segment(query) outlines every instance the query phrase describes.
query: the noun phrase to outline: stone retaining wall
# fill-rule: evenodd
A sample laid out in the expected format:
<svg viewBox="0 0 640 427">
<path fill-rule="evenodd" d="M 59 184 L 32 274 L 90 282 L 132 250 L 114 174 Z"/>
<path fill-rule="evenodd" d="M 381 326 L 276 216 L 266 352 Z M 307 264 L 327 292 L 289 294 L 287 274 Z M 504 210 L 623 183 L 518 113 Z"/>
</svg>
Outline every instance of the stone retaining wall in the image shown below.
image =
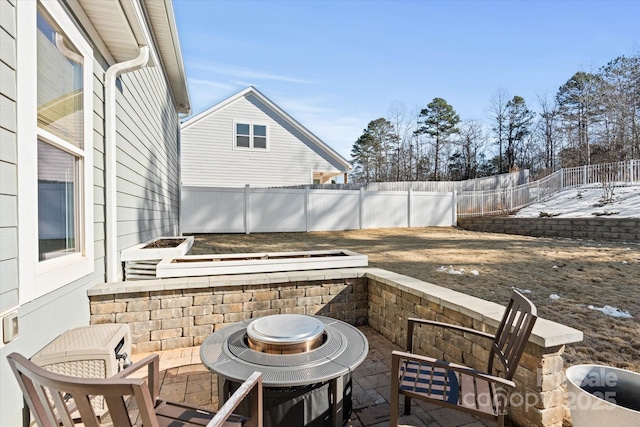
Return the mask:
<svg viewBox="0 0 640 427">
<path fill-rule="evenodd" d="M 473 231 L 523 235 L 539 237 L 558 237 L 582 239 L 634 242 L 640 242 L 640 218 L 524 218 L 502 217 L 471 217 L 467 218 L 458 218 L 457 224 L 460 228 Z"/>
<path fill-rule="evenodd" d="M 200 345 L 211 333 L 227 324 L 273 314 L 318 314 L 338 319 L 356 325 L 366 325 L 368 302 L 367 278 L 355 278 L 268 284 L 223 286 L 194 288 L 169 289 L 90 295 L 91 324 L 116 323 L 128 323 L 131 329 L 133 353 L 150 352 Z M 151 288 L 153 283 L 147 282 Z M 137 282 L 124 282 L 129 284 Z"/>
<path fill-rule="evenodd" d="M 98 285 L 88 291 L 91 308 L 91 324 L 112 323 L 128 323 L 131 327 L 134 353 L 149 352 L 198 345 L 212 332 L 227 324 L 251 318 L 280 313 L 318 314 L 339 319 L 357 326 L 367 324 L 401 347 L 406 348 L 407 317 L 418 317 L 454 323 L 489 332 L 495 331 L 505 307 L 399 274 L 374 268 L 347 268 L 334 270 L 196 278 L 173 279 Z M 562 353 L 564 344 L 583 340 L 580 331 L 543 319 L 538 319 L 514 379 L 518 386 L 511 403 L 509 417 L 520 425 L 559 427 L 568 415 L 565 399 Z M 466 364 L 485 371 L 489 350 L 488 343 L 469 337 L 419 327 L 414 342 L 418 353 Z"/>
</svg>

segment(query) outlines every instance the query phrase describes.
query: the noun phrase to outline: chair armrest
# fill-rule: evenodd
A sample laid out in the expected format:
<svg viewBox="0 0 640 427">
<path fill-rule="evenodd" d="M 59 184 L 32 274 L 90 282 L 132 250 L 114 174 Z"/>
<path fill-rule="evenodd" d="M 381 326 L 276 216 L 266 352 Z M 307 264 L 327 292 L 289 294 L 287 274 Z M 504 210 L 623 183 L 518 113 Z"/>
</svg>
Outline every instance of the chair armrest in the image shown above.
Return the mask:
<svg viewBox="0 0 640 427">
<path fill-rule="evenodd" d="M 491 340 L 495 339 L 495 335 L 473 329 L 452 324 L 441 322 L 423 319 L 417 318 L 408 318 L 409 323 L 417 323 L 425 325 L 429 325 L 439 327 L 456 330 L 460 332 L 468 333 L 484 338 L 491 339 Z"/>
<path fill-rule="evenodd" d="M 156 354 L 152 354 L 137 362 L 129 366 L 111 377 L 113 379 L 126 378 L 135 372 L 145 367 L 148 367 L 148 379 L 149 391 L 154 402 L 159 398 L 159 356 Z"/>
<path fill-rule="evenodd" d="M 398 358 L 410 360 L 433 366 L 439 367 L 444 369 L 462 373 L 474 377 L 483 379 L 489 382 L 503 386 L 511 389 L 515 389 L 516 385 L 513 381 L 476 370 L 466 366 L 439 360 L 433 358 L 400 351 L 392 351 L 392 358 Z"/>
<path fill-rule="evenodd" d="M 261 372 L 255 372 L 247 379 L 241 385 L 218 411 L 214 417 L 208 423 L 205 427 L 221 427 L 224 423 L 232 414 L 237 407 L 249 394 L 256 387 L 257 393 L 253 396 L 252 401 L 251 420 L 254 427 L 262 427 L 263 410 L 262 409 L 263 402 L 262 393 L 262 378 L 263 376 Z"/>
</svg>

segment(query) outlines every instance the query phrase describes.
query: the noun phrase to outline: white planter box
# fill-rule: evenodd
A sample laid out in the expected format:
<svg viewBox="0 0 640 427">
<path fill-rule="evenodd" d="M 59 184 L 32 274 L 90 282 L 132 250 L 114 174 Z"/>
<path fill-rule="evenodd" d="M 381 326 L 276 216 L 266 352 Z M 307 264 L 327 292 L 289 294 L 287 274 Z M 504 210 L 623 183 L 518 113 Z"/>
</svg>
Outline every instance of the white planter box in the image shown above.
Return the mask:
<svg viewBox="0 0 640 427">
<path fill-rule="evenodd" d="M 121 262 L 134 261 L 159 260 L 168 257 L 176 257 L 183 256 L 189 251 L 193 244 L 194 240 L 193 236 L 174 236 L 170 237 L 162 237 L 151 240 L 141 244 L 130 247 L 121 251 Z M 172 240 L 174 239 L 181 239 L 184 241 L 179 245 L 174 247 L 162 248 L 145 248 L 160 240 Z"/>
<path fill-rule="evenodd" d="M 183 277 L 274 272 L 344 268 L 351 267 L 366 267 L 368 263 L 368 256 L 347 250 L 323 250 L 321 251 L 283 252 L 265 253 L 233 254 L 207 255 L 196 255 L 167 258 L 163 259 L 157 266 L 156 275 L 161 278 L 176 277 Z"/>
<path fill-rule="evenodd" d="M 567 369 L 566 373 L 567 379 L 568 403 L 571 411 L 573 427 L 632 426 L 640 426 L 640 373 L 603 365 L 576 365 Z"/>
<path fill-rule="evenodd" d="M 194 236 L 172 236 L 156 238 L 141 244 L 130 247 L 121 251 L 121 260 L 124 265 L 124 277 L 126 281 L 135 280 L 149 280 L 156 279 L 156 267 L 159 260 L 168 257 L 175 257 L 184 256 L 192 247 L 194 240 Z M 161 240 L 173 240 L 178 239 L 183 240 L 179 245 L 171 247 L 147 247 Z"/>
</svg>

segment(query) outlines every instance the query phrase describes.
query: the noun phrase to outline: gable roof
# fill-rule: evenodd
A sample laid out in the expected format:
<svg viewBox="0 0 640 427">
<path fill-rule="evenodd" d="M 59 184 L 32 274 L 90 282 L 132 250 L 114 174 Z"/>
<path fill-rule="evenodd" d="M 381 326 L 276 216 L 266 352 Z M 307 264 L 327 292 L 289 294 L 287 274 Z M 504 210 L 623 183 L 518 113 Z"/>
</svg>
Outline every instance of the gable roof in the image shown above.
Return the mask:
<svg viewBox="0 0 640 427">
<path fill-rule="evenodd" d="M 224 100 L 210 108 L 186 121 L 181 124 L 181 131 L 185 130 L 214 113 L 244 97 L 251 95 L 256 97 L 285 121 L 312 141 L 316 145 L 345 167 L 346 171 L 351 170 L 352 166 L 348 161 L 324 142 L 282 109 L 274 103 L 254 87 L 251 86 Z"/>
</svg>

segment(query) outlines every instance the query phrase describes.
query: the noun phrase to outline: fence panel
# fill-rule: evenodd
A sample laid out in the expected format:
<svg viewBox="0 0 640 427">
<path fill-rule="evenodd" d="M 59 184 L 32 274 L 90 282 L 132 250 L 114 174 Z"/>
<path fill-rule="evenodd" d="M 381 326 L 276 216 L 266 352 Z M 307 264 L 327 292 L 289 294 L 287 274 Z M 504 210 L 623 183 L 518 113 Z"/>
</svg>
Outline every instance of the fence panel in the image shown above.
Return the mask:
<svg viewBox="0 0 640 427">
<path fill-rule="evenodd" d="M 306 231 L 305 204 L 306 195 L 304 190 L 280 189 L 250 189 L 248 219 L 250 232 L 295 232 Z"/>
<path fill-rule="evenodd" d="M 451 226 L 453 219 L 453 205 L 454 201 L 452 193 L 437 193 L 413 192 L 411 198 L 411 218 L 410 225 L 414 227 L 439 226 Z"/>
<path fill-rule="evenodd" d="M 182 228 L 183 232 L 192 233 L 240 233 L 245 232 L 244 216 L 245 208 L 245 190 L 241 188 L 217 188 L 195 187 L 183 187 L 181 200 Z"/>
<path fill-rule="evenodd" d="M 362 208 L 363 212 L 362 228 L 368 229 L 375 228 L 385 228 L 408 227 L 408 199 L 407 192 L 395 191 L 365 191 L 363 194 Z"/>
<path fill-rule="evenodd" d="M 309 190 L 309 204 L 308 209 L 309 221 L 308 225 L 310 230 L 319 231 L 332 231 L 354 229 L 358 229 L 360 224 L 359 213 L 360 195 L 360 191 L 313 190 Z"/>
</svg>

